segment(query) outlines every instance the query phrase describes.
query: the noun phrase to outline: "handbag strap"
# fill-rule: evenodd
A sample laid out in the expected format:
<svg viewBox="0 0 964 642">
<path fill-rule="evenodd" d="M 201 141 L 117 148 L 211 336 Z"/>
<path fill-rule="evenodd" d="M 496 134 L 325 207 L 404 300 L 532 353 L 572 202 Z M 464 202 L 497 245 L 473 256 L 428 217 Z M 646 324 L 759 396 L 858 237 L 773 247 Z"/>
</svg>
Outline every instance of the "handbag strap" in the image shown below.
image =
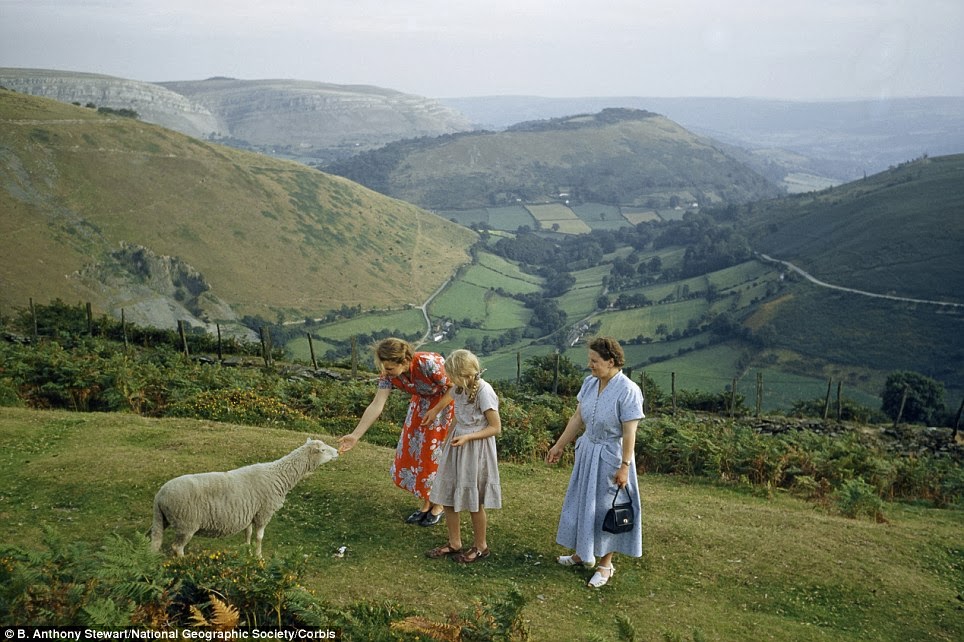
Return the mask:
<svg viewBox="0 0 964 642">
<path fill-rule="evenodd" d="M 628 498 L 632 501 L 632 497 L 629 493 L 628 488 L 627 489 L 628 484 L 625 486 L 619 487 L 614 495 L 612 506 L 614 509 L 620 490 L 625 490 Z"/>
</svg>

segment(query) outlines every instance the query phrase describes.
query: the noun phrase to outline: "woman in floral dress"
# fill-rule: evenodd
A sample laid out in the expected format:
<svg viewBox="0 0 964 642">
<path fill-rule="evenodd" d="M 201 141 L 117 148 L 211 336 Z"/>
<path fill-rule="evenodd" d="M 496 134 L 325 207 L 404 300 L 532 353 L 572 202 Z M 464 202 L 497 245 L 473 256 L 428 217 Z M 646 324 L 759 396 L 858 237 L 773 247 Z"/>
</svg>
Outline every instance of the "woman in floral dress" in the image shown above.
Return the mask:
<svg viewBox="0 0 964 642">
<path fill-rule="evenodd" d="M 445 394 L 451 385 L 445 372 L 443 356 L 429 352 L 416 352 L 409 342 L 396 338 L 387 338 L 375 345 L 375 357 L 382 370 L 375 395 L 353 431 L 339 439 L 339 451 L 343 453 L 353 448 L 380 415 L 393 389 L 412 395 L 390 472 L 395 485 L 423 500 L 420 507 L 406 519 L 408 523 L 430 526 L 439 523 L 444 508 L 430 503 L 430 491 L 437 472 L 440 447 L 445 439 L 454 414 L 453 406 L 449 404 L 432 420 L 423 425 L 424 416 Z"/>
</svg>

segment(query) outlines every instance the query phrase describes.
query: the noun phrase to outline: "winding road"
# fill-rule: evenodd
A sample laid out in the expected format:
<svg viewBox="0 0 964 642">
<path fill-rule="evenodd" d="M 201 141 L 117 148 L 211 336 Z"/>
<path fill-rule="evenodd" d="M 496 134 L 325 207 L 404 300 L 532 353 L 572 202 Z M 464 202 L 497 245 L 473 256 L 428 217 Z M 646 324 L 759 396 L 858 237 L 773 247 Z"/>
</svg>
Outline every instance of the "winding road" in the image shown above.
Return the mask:
<svg viewBox="0 0 964 642">
<path fill-rule="evenodd" d="M 773 258 L 763 253 L 756 253 L 760 258 L 768 262 L 780 264 L 795 272 L 811 282 L 821 287 L 847 292 L 870 297 L 905 302 L 959 308 L 964 308 L 964 304 L 951 302 L 927 300 L 874 293 L 835 285 L 824 282 L 817 279 L 805 271 L 789 262 Z"/>
</svg>

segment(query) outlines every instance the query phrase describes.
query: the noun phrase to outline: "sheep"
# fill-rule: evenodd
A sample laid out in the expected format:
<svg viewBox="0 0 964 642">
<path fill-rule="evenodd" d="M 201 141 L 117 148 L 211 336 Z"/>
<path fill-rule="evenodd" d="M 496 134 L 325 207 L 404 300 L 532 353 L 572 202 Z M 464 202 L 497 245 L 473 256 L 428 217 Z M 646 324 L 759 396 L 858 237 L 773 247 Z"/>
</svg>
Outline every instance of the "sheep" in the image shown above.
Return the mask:
<svg viewBox="0 0 964 642">
<path fill-rule="evenodd" d="M 164 529 L 169 526 L 174 528 L 176 535 L 172 547 L 176 556 L 183 556 L 185 547 L 195 534 L 212 537 L 229 536 L 246 529 L 246 542 L 250 547 L 252 531 L 256 534 L 256 556 L 261 557 L 264 530 L 273 515 L 283 504 L 287 494 L 296 484 L 322 464 L 338 457 L 338 451 L 321 441 L 308 438 L 305 444 L 276 461 L 253 464 L 229 471 L 188 474 L 167 481 L 156 493 L 153 505 L 153 521 L 151 529 L 151 549 L 157 553 L 161 548 Z"/>
</svg>

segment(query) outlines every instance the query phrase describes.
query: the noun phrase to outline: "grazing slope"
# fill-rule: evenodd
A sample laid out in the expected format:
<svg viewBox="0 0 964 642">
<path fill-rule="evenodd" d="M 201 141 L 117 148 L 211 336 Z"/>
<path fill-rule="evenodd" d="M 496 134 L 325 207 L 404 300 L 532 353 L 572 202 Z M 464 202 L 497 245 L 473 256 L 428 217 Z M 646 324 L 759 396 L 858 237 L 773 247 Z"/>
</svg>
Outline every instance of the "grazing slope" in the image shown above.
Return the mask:
<svg viewBox="0 0 964 642">
<path fill-rule="evenodd" d="M 199 141 L 160 127 L 46 99 L 0 89 L 0 306 L 24 307 L 30 299 L 90 300 L 98 312 L 128 311 L 128 320 L 169 328 L 175 319 L 215 322 L 250 314 L 273 320 L 317 315 L 344 305 L 370 308 L 422 303 L 468 256 L 467 247 L 477 239 L 474 233 L 409 204 L 388 199 L 341 178 L 327 175 L 302 165 Z"/>
</svg>

